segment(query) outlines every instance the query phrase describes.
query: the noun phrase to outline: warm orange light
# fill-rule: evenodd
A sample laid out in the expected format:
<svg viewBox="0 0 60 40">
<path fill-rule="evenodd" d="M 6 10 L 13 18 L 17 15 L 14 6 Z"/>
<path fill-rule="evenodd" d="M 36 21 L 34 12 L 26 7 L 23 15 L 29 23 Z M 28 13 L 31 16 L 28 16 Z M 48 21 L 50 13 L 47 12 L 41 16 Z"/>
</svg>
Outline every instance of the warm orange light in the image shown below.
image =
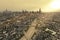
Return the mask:
<svg viewBox="0 0 60 40">
<path fill-rule="evenodd" d="M 51 8 L 56 9 L 60 9 L 60 0 L 56 0 L 54 1 L 50 4 Z"/>
<path fill-rule="evenodd" d="M 49 3 L 47 7 L 46 5 L 46 8 L 43 10 L 48 12 L 60 10 L 60 0 L 53 0 L 50 4 Z"/>
</svg>

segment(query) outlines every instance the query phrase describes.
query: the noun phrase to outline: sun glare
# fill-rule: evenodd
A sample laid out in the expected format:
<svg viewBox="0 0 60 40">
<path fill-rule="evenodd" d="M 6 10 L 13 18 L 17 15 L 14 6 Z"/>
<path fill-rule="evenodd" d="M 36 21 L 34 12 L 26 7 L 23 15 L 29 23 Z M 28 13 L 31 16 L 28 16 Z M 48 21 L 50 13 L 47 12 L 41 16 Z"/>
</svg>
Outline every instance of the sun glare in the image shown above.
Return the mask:
<svg viewBox="0 0 60 40">
<path fill-rule="evenodd" d="M 60 0 L 56 0 L 54 1 L 50 4 L 51 8 L 58 9 L 60 9 Z"/>
<path fill-rule="evenodd" d="M 55 11 L 60 10 L 60 0 L 53 0 L 52 2 L 47 5 L 49 6 L 45 6 L 47 7 L 43 10 L 49 12 L 51 11 Z"/>
</svg>

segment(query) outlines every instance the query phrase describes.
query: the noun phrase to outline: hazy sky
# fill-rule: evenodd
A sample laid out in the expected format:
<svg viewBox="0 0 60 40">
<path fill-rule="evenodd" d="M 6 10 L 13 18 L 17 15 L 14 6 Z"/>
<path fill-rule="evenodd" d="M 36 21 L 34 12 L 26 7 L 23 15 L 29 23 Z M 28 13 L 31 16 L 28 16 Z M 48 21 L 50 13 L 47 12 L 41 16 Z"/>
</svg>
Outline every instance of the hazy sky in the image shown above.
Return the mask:
<svg viewBox="0 0 60 40">
<path fill-rule="evenodd" d="M 18 10 L 22 9 L 33 10 L 39 10 L 37 9 L 42 8 L 42 10 L 45 10 L 44 7 L 45 9 L 45 6 L 49 5 L 50 2 L 52 2 L 52 0 L 0 0 L 0 10 L 5 10 L 7 8 L 9 10 Z"/>
</svg>

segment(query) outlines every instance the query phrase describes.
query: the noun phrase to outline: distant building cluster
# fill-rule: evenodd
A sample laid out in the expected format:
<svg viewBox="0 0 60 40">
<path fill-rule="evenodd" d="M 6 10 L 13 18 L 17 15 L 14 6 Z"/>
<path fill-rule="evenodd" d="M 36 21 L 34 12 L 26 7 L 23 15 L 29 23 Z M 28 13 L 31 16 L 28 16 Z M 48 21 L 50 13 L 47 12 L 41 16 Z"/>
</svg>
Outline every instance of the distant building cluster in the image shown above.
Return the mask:
<svg viewBox="0 0 60 40">
<path fill-rule="evenodd" d="M 25 10 L 19 11 L 10 11 L 6 9 L 6 10 L 2 12 L 4 13 L 14 12 L 18 12 L 27 13 L 41 13 L 41 9 L 40 9 L 36 11 L 29 11 Z"/>
</svg>

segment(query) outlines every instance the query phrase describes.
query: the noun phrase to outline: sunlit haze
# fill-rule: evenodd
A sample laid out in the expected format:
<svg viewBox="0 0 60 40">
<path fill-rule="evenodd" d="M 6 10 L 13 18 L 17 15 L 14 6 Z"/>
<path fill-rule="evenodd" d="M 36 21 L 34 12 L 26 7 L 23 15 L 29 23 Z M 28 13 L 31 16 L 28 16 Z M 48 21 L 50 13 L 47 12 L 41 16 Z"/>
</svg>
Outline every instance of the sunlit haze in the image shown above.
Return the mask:
<svg viewBox="0 0 60 40">
<path fill-rule="evenodd" d="M 60 9 L 60 5 L 58 4 L 60 4 L 60 0 L 0 0 L 0 11 L 2 11 L 6 9 L 7 8 L 9 10 L 17 11 L 22 10 L 26 10 L 24 9 L 29 10 L 38 10 L 40 8 L 43 10 L 41 11 L 48 12 L 58 10 Z"/>
<path fill-rule="evenodd" d="M 60 10 L 60 0 L 54 0 L 46 6 L 44 10 L 46 12 L 50 12 L 53 11 L 51 12 L 56 11 Z"/>
</svg>

